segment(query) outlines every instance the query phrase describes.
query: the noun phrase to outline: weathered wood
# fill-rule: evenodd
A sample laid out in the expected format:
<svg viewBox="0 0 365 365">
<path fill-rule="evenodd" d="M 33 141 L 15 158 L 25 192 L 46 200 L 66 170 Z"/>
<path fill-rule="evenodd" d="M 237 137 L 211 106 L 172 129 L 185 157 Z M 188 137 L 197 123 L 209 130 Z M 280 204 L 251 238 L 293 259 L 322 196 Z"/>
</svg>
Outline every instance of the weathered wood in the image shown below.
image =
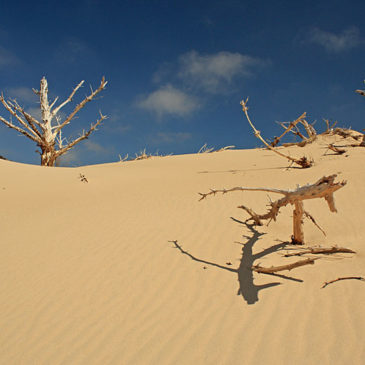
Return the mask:
<svg viewBox="0 0 365 365">
<path fill-rule="evenodd" d="M 286 257 L 297 256 L 301 256 L 307 254 L 322 254 L 343 253 L 356 253 L 356 252 L 350 249 L 342 247 L 338 247 L 334 246 L 334 247 L 327 248 L 317 247 L 310 247 L 303 250 L 299 252 L 285 254 L 284 256 Z"/>
<path fill-rule="evenodd" d="M 310 258 L 303 260 L 299 261 L 289 264 L 278 266 L 266 267 L 262 267 L 258 265 L 252 266 L 252 270 L 257 272 L 260 273 L 264 273 L 268 274 L 286 270 L 291 270 L 295 268 L 310 264 L 314 264 L 315 259 L 317 258 Z"/>
<path fill-rule="evenodd" d="M 270 146 L 274 147 L 277 145 L 284 136 L 285 135 L 289 132 L 300 122 L 306 117 L 306 112 L 303 113 L 303 114 L 294 121 L 289 123 L 288 127 L 285 126 L 284 123 L 280 123 L 280 124 L 285 130 L 279 137 L 275 137 L 274 143 L 273 141 Z"/>
<path fill-rule="evenodd" d="M 325 176 L 319 179 L 316 183 L 299 187 L 293 190 L 287 190 L 268 188 L 235 187 L 230 189 L 211 189 L 211 191 L 207 193 L 199 193 L 201 197 L 200 200 L 204 199 L 211 195 L 215 195 L 219 193 L 225 194 L 230 192 L 239 191 L 255 191 L 275 193 L 283 195 L 285 197 L 270 203 L 271 207 L 267 213 L 263 214 L 258 214 L 249 208 L 243 205 L 237 207 L 243 209 L 252 217 L 250 219 L 254 221 L 256 225 L 262 225 L 262 220 L 271 219 L 275 221 L 281 207 L 283 207 L 290 204 L 295 206 L 293 220 L 293 242 L 301 244 L 304 242 L 304 235 L 302 229 L 302 220 L 304 214 L 310 218 L 313 222 L 319 228 L 314 219 L 309 213 L 304 211 L 303 202 L 305 200 L 320 198 L 324 198 L 327 202 L 331 212 L 337 212 L 333 196 L 334 192 L 346 185 L 346 181 L 338 182 L 334 181 L 337 175 L 335 174 L 329 176 Z"/>
<path fill-rule="evenodd" d="M 71 149 L 74 145 L 87 138 L 107 117 L 100 113 L 100 117 L 95 123 L 91 125 L 89 131 L 83 131 L 82 135 L 74 140 L 69 142 L 63 146 L 63 139 L 61 133 L 62 128 L 69 124 L 75 116 L 85 105 L 96 97 L 106 87 L 107 83 L 103 77 L 98 88 L 82 100 L 66 118 L 63 122 L 61 122 L 58 113 L 65 105 L 72 101 L 73 97 L 79 88 L 83 85 L 84 81 L 81 81 L 73 90 L 68 98 L 58 106 L 54 107 L 59 97 L 56 97 L 50 105 L 48 98 L 48 83 L 44 76 L 40 83 L 40 90 L 32 90 L 40 97 L 41 119 L 43 120 L 39 121 L 28 113 L 18 104 L 16 100 L 5 100 L 2 93 L 0 97 L 0 101 L 8 112 L 15 118 L 19 125 L 16 125 L 0 116 L 0 121 L 10 128 L 14 129 L 28 138 L 37 143 L 41 150 L 41 166 L 54 166 L 57 158 Z M 55 118 L 56 124 L 52 123 Z"/>
<path fill-rule="evenodd" d="M 248 97 L 245 102 L 243 99 L 240 103 L 248 121 L 254 132 L 254 135 L 262 141 L 268 149 L 279 155 L 296 164 L 303 168 L 308 168 L 312 166 L 313 165 L 313 161 L 308 159 L 307 157 L 303 157 L 299 159 L 294 158 L 288 155 L 286 155 L 278 151 L 268 143 L 265 140 L 261 135 L 261 132 L 256 129 L 251 120 L 248 114 L 248 106 L 247 108 Z"/>
<path fill-rule="evenodd" d="M 294 204 L 295 208 L 293 212 L 293 234 L 292 243 L 295 244 L 304 244 L 304 239 L 303 226 L 302 228 L 304 210 L 303 207 L 303 202 L 301 201 L 295 201 Z"/>
</svg>

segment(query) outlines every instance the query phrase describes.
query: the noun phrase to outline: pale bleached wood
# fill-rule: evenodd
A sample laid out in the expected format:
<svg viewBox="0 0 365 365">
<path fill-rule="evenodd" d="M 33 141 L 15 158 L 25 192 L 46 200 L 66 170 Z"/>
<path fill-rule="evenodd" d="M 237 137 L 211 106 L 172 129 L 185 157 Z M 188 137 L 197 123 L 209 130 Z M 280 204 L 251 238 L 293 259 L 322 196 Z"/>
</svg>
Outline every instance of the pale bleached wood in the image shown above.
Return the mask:
<svg viewBox="0 0 365 365">
<path fill-rule="evenodd" d="M 67 99 L 55 108 L 58 97 L 56 97 L 50 105 L 48 95 L 48 82 L 44 76 L 40 83 L 40 90 L 33 89 L 33 92 L 40 97 L 41 121 L 39 121 L 27 112 L 18 104 L 16 100 L 5 100 L 2 93 L 0 97 L 0 101 L 8 112 L 18 121 L 19 126 L 1 116 L 0 121 L 10 128 L 14 129 L 28 138 L 37 143 L 41 150 L 41 165 L 48 166 L 54 166 L 57 158 L 68 151 L 78 143 L 90 136 L 107 116 L 100 114 L 100 118 L 96 122 L 90 126 L 89 130 L 83 132 L 81 136 L 68 143 L 66 138 L 62 138 L 61 130 L 72 121 L 75 116 L 87 103 L 91 101 L 106 87 L 107 83 L 103 77 L 98 88 L 95 91 L 91 89 L 91 94 L 85 97 L 66 118 L 62 123 L 58 114 L 60 110 L 72 100 L 76 92 L 80 89 L 84 82 L 83 80 L 75 87 Z M 67 145 L 62 145 L 65 140 Z M 52 122 L 56 119 L 56 123 Z"/>
</svg>

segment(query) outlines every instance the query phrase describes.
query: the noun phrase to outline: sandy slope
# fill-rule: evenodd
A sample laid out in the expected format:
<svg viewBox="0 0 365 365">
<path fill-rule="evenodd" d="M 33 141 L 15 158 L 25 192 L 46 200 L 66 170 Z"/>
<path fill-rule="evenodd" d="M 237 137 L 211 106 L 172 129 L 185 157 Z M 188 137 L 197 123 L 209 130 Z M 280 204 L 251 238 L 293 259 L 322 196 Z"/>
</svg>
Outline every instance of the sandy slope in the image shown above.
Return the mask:
<svg viewBox="0 0 365 365">
<path fill-rule="evenodd" d="M 0 160 L 1 227 L 0 290 L 0 364 L 363 364 L 365 356 L 365 283 L 357 280 L 340 281 L 321 290 L 322 282 L 342 276 L 365 276 L 364 204 L 365 188 L 365 148 L 350 149 L 347 156 L 324 155 L 326 139 L 306 147 L 285 149 L 297 157 L 305 154 L 314 158 L 317 164 L 308 170 L 287 169 L 285 160 L 264 149 L 228 151 L 208 154 L 176 156 L 71 169 L 63 168 L 44 168 Z M 339 254 L 317 260 L 315 264 L 284 272 L 285 278 L 253 273 L 248 269 L 253 263 L 268 266 L 291 262 L 283 254 L 284 246 L 291 236 L 291 210 L 288 206 L 269 227 L 250 227 L 242 223 L 248 216 L 236 206 L 243 203 L 260 212 L 266 209 L 267 195 L 263 193 L 235 193 L 214 197 L 198 202 L 198 193 L 214 188 L 241 186 L 264 186 L 292 189 L 297 184 L 313 183 L 324 174 L 339 173 L 338 179 L 348 181 L 347 186 L 335 193 L 338 214 L 330 213 L 325 200 L 305 202 L 305 206 L 327 233 L 326 237 L 308 221 L 304 224 L 308 245 L 340 245 L 357 250 L 357 255 Z M 79 181 L 80 172 L 88 178 L 88 184 Z M 191 257 L 179 250 L 173 240 Z"/>
</svg>

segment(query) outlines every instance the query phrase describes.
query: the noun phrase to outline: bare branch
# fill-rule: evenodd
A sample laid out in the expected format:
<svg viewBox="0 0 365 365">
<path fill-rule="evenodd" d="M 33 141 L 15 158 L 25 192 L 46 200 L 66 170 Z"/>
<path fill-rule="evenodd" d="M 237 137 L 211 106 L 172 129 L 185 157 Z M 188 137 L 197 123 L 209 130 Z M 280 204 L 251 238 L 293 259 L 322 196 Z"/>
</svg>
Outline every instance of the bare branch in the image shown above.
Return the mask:
<svg viewBox="0 0 365 365">
<path fill-rule="evenodd" d="M 250 125 L 254 131 L 254 135 L 258 138 L 264 143 L 266 147 L 273 151 L 275 153 L 295 163 L 303 168 L 307 168 L 311 166 L 312 166 L 313 162 L 308 160 L 305 156 L 300 159 L 296 159 L 290 156 L 283 154 L 280 152 L 274 149 L 271 145 L 267 143 L 261 135 L 260 131 L 257 130 L 254 126 L 249 117 L 248 112 L 248 107 L 246 106 L 248 101 L 248 97 L 245 102 L 243 99 L 240 104 L 242 105 L 242 108 Z"/>
<path fill-rule="evenodd" d="M 33 131 L 40 137 L 41 137 L 41 131 L 40 133 L 36 126 L 37 125 L 41 128 L 42 128 L 42 124 L 32 116 L 28 113 L 18 104 L 16 100 L 12 100 L 11 103 L 9 103 L 12 108 L 19 112 L 23 115 Z"/>
<path fill-rule="evenodd" d="M 70 122 L 79 111 L 89 102 L 99 93 L 103 90 L 104 90 L 107 83 L 104 77 L 102 77 L 102 79 L 98 89 L 93 92 L 77 105 L 73 111 L 65 120 L 55 131 L 54 133 L 56 134 L 65 126 L 70 123 Z M 77 90 L 77 86 L 74 91 Z"/>
<path fill-rule="evenodd" d="M 311 220 L 314 225 L 322 232 L 325 237 L 326 235 L 326 234 L 324 230 L 319 226 L 312 215 L 306 211 L 304 211 L 304 215 Z"/>
<path fill-rule="evenodd" d="M 0 121 L 4 123 L 4 124 L 10 128 L 17 130 L 18 132 L 31 139 L 35 142 L 37 143 L 39 142 L 35 137 L 19 127 L 15 125 L 10 122 L 9 122 L 2 117 L 0 115 Z"/>
<path fill-rule="evenodd" d="M 67 104 L 72 101 L 72 99 L 75 94 L 79 88 L 83 85 L 84 81 L 83 79 L 73 90 L 69 97 L 62 103 L 56 108 L 52 111 L 52 115 L 54 116 Z M 56 97 L 52 104 L 51 103 L 50 109 L 52 109 L 52 108 L 58 99 L 58 97 Z"/>
<path fill-rule="evenodd" d="M 301 187 L 299 186 L 294 190 L 286 190 L 263 188 L 256 188 L 236 187 L 231 189 L 213 190 L 207 193 L 199 193 L 201 197 L 200 200 L 204 200 L 207 196 L 219 193 L 225 194 L 229 192 L 238 191 L 262 191 L 282 194 L 284 197 L 276 201 L 270 203 L 271 209 L 265 214 L 260 215 L 243 205 L 238 207 L 244 209 L 251 217 L 255 224 L 262 225 L 262 220 L 271 219 L 275 221 L 281 207 L 283 207 L 289 204 L 296 206 L 293 213 L 293 230 L 294 234 L 291 241 L 296 244 L 304 244 L 304 236 L 302 228 L 302 219 L 304 215 L 311 219 L 314 224 L 324 233 L 324 232 L 318 225 L 314 219 L 309 213 L 304 211 L 303 206 L 303 201 L 308 199 L 323 198 L 327 201 L 330 211 L 337 212 L 335 205 L 333 196 L 334 192 L 346 185 L 346 181 L 335 183 L 334 180 L 337 175 L 335 174 L 329 176 L 324 176 L 315 183 L 310 185 L 308 184 Z"/>
<path fill-rule="evenodd" d="M 280 137 L 276 137 L 274 141 L 274 142 L 271 143 L 271 146 L 274 147 L 279 143 L 280 139 L 284 137 L 284 135 L 290 131 L 294 127 L 302 120 L 306 117 L 306 112 L 303 113 L 303 114 L 294 121 L 289 123 L 289 125 L 287 128 L 282 122 L 281 124 L 285 130 Z"/>
<path fill-rule="evenodd" d="M 81 141 L 88 138 L 88 137 L 92 132 L 96 130 L 97 126 L 104 120 L 107 119 L 107 116 L 105 116 L 100 113 L 100 118 L 94 123 L 96 124 L 91 125 L 90 129 L 86 132 L 85 132 L 78 138 L 72 141 L 67 145 L 61 149 L 57 151 L 56 152 L 56 156 L 58 157 L 63 154 L 69 150 L 75 145 Z"/>
<path fill-rule="evenodd" d="M 332 150 L 336 154 L 340 155 L 346 153 L 347 151 L 345 149 L 341 148 L 339 148 L 333 145 L 334 144 L 329 144 L 328 147 L 328 149 Z"/>
<path fill-rule="evenodd" d="M 285 254 L 284 256 L 286 257 L 297 256 L 301 256 L 307 254 L 322 254 L 343 253 L 356 253 L 356 252 L 348 248 L 338 247 L 335 246 L 330 248 L 314 247 L 310 247 L 303 250 L 299 252 Z"/>
<path fill-rule="evenodd" d="M 365 281 L 365 279 L 364 277 L 360 277 L 350 276 L 348 277 L 340 277 L 336 279 L 326 282 L 325 282 L 321 288 L 325 288 L 328 285 L 335 282 L 343 280 L 348 280 L 353 279 L 363 281 Z"/>
<path fill-rule="evenodd" d="M 280 271 L 289 270 L 289 271 L 297 267 L 298 267 L 310 264 L 314 264 L 314 261 L 318 258 L 309 258 L 307 259 L 295 262 L 291 264 L 288 264 L 280 266 L 273 266 L 269 268 L 259 266 L 259 265 L 252 266 L 252 270 L 257 272 L 260 273 L 264 273 L 268 274 L 273 273 Z"/>
<path fill-rule="evenodd" d="M 2 117 L 0 117 L 0 121 L 2 121 L 7 126 L 16 130 L 27 137 L 38 143 L 40 141 L 39 134 L 35 131 L 17 114 L 16 109 L 16 105 L 15 105 L 10 102 L 6 102 L 3 96 L 3 94 L 1 94 L 0 99 L 0 101 L 8 112 L 15 117 L 18 121 L 26 130 L 23 129 L 6 120 Z M 29 131 L 30 133 L 27 132 Z"/>
<path fill-rule="evenodd" d="M 57 97 L 59 96 L 55 97 L 54 101 L 51 103 L 50 108 L 51 110 L 57 101 L 59 97 Z M 54 115 L 56 114 L 55 112 Z"/>
</svg>

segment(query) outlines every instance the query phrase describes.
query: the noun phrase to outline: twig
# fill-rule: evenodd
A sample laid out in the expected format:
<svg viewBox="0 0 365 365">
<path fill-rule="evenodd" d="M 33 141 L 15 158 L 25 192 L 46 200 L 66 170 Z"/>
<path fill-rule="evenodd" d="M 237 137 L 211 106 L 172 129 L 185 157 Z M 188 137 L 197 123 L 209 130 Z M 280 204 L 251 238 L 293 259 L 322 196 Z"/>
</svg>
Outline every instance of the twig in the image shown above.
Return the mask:
<svg viewBox="0 0 365 365">
<path fill-rule="evenodd" d="M 325 288 L 328 285 L 338 281 L 344 280 L 348 280 L 353 279 L 358 280 L 365 281 L 365 278 L 361 277 L 350 276 L 348 277 L 340 277 L 336 279 L 326 282 L 325 281 L 321 288 Z"/>
<path fill-rule="evenodd" d="M 304 112 L 301 116 L 294 121 L 289 123 L 289 126 L 287 127 L 282 123 L 280 123 L 281 125 L 285 130 L 280 137 L 275 137 L 274 141 L 271 144 L 272 147 L 275 147 L 279 142 L 281 138 L 293 128 L 303 119 L 306 117 L 306 112 Z"/>
<path fill-rule="evenodd" d="M 308 248 L 299 252 L 294 253 L 290 253 L 283 255 L 286 257 L 297 256 L 301 256 L 307 254 L 323 254 L 342 253 L 356 253 L 356 252 L 352 250 L 347 248 L 339 247 L 333 246 L 335 247 L 327 248 L 316 247 L 312 248 Z"/>
<path fill-rule="evenodd" d="M 257 272 L 260 273 L 274 273 L 280 271 L 289 270 L 289 271 L 297 267 L 298 267 L 310 264 L 314 264 L 314 261 L 318 258 L 309 258 L 307 259 L 295 262 L 294 263 L 280 266 L 273 266 L 269 268 L 259 266 L 259 265 L 252 266 L 252 270 Z"/>
<path fill-rule="evenodd" d="M 88 183 L 88 181 L 85 175 L 84 175 L 80 173 L 79 177 L 81 182 Z"/>
<path fill-rule="evenodd" d="M 304 215 L 311 220 L 316 227 L 324 234 L 325 237 L 326 235 L 326 234 L 324 230 L 318 225 L 313 216 L 309 213 L 305 211 L 304 210 Z"/>
</svg>

